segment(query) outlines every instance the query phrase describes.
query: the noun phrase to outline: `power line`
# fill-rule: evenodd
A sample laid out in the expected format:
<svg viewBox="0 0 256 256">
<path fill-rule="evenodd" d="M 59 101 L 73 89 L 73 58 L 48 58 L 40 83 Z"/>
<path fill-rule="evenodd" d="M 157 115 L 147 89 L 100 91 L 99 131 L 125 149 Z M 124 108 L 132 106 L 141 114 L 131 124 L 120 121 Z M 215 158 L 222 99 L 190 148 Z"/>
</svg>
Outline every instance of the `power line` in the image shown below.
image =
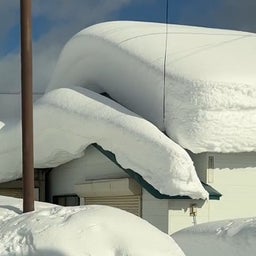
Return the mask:
<svg viewBox="0 0 256 256">
<path fill-rule="evenodd" d="M 166 105 L 165 101 L 166 87 L 166 66 L 167 58 L 168 40 L 168 32 L 169 14 L 169 0 L 166 0 L 165 11 L 165 42 L 164 55 L 163 72 L 163 124 L 165 127 L 165 113 Z"/>
</svg>

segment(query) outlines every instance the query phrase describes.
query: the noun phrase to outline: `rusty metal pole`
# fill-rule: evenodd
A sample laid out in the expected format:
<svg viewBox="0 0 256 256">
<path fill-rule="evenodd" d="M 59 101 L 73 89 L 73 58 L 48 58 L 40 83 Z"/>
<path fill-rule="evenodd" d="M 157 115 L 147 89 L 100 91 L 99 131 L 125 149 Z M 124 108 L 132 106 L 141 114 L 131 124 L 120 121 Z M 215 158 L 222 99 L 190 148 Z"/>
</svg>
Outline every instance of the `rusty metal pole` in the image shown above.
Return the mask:
<svg viewBox="0 0 256 256">
<path fill-rule="evenodd" d="M 34 168 L 33 135 L 33 94 L 32 71 L 32 7 L 31 0 L 20 0 L 20 13 L 21 35 L 21 77 L 22 111 L 22 144 L 23 178 L 23 212 L 28 212 L 34 210 Z"/>
</svg>

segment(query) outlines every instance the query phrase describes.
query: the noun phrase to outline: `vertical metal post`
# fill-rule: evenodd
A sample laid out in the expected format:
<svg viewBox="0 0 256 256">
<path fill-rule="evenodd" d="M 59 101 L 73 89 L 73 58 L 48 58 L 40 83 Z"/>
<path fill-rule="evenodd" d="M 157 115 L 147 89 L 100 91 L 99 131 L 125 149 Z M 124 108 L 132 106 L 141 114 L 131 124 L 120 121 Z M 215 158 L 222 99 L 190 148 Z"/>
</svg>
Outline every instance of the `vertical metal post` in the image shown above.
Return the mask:
<svg viewBox="0 0 256 256">
<path fill-rule="evenodd" d="M 31 0 L 20 0 L 20 13 L 21 35 L 21 87 L 22 99 L 22 148 L 23 170 L 23 212 L 28 212 L 34 210 L 34 173 L 33 140 L 33 104 L 32 61 L 32 11 Z"/>
</svg>

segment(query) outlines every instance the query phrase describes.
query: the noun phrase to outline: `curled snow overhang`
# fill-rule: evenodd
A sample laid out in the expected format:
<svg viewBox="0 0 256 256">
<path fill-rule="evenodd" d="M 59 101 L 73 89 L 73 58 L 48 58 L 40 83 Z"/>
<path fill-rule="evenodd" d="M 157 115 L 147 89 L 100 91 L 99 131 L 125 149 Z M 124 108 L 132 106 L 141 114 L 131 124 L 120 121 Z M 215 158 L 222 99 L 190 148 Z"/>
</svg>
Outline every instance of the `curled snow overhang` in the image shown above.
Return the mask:
<svg viewBox="0 0 256 256">
<path fill-rule="evenodd" d="M 115 153 L 116 159 L 124 169 L 131 169 L 138 173 L 150 184 L 157 189 L 160 193 L 168 195 L 184 195 L 199 199 L 208 197 L 208 193 L 205 191 L 198 178 L 194 168 L 193 163 L 186 151 L 167 137 L 152 124 L 139 116 L 107 98 L 85 89 L 81 88 L 71 89 L 63 88 L 49 92 L 36 102 L 34 107 L 35 163 L 35 168 L 44 168 L 57 166 L 71 160 L 82 156 L 85 148 L 91 144 L 96 143 L 100 145 L 105 149 Z M 0 133 L 0 140 L 3 145 L 0 150 L 0 158 L 1 166 L 4 171 L 0 173 L 0 180 L 4 181 L 21 177 L 21 168 L 19 134 L 19 125 L 16 128 Z"/>
<path fill-rule="evenodd" d="M 62 87 L 81 86 L 99 92 L 106 92 L 113 98 L 129 109 L 145 118 L 167 133 L 170 138 L 183 147 L 195 153 L 204 152 L 243 152 L 256 151 L 256 79 L 255 72 L 256 60 L 255 56 L 256 48 L 256 35 L 252 33 L 226 30 L 174 25 L 168 25 L 168 37 L 165 87 L 163 73 L 165 50 L 166 28 L 165 24 L 125 21 L 97 24 L 82 31 L 73 37 L 66 45 L 62 52 L 48 90 Z"/>
<path fill-rule="evenodd" d="M 116 161 L 116 157 L 115 156 L 112 152 L 104 150 L 100 145 L 94 144 L 94 148 L 95 147 L 119 167 L 123 169 L 128 175 L 134 179 L 146 190 L 157 199 L 192 199 L 188 196 L 179 196 L 181 195 L 172 196 L 166 195 L 161 193 L 145 180 L 142 176 L 130 169 L 125 169 Z M 221 193 L 220 193 L 208 184 L 201 182 L 204 189 L 208 192 L 210 201 L 211 200 L 219 200 L 222 195 Z"/>
</svg>

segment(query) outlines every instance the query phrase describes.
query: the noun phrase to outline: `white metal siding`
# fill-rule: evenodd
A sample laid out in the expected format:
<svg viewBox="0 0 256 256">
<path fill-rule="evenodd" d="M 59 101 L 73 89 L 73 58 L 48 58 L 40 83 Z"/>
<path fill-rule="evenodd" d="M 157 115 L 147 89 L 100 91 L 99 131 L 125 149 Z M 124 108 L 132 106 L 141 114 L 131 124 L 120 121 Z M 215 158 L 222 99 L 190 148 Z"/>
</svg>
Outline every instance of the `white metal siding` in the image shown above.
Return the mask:
<svg viewBox="0 0 256 256">
<path fill-rule="evenodd" d="M 50 183 L 50 195 L 72 194 L 75 193 L 74 188 L 75 185 L 85 182 L 89 180 L 100 179 L 111 179 L 128 177 L 128 175 L 121 169 L 108 159 L 105 156 L 92 146 L 89 146 L 85 151 L 85 156 L 67 163 L 58 167 L 54 168 L 50 175 L 51 182 Z"/>
<path fill-rule="evenodd" d="M 168 200 L 164 199 L 158 199 L 154 197 L 150 194 L 144 189 L 143 190 L 142 197 L 143 201 L 142 210 L 142 218 L 146 220 L 150 223 L 155 226 L 162 231 L 166 233 L 168 232 Z"/>
<path fill-rule="evenodd" d="M 204 167 L 204 171 L 207 175 L 207 182 L 222 194 L 221 200 L 213 200 L 207 201 L 202 205 L 200 205 L 200 201 L 196 202 L 195 200 L 170 200 L 169 222 L 169 233 L 174 232 L 186 227 L 193 225 L 191 216 L 189 216 L 189 205 L 194 202 L 198 204 L 197 217 L 197 222 L 198 224 L 210 221 L 216 221 L 225 219 L 244 218 L 252 217 L 256 215 L 256 207 L 254 203 L 254 199 L 256 196 L 256 188 L 255 184 L 256 178 L 256 152 L 249 152 L 245 153 L 207 153 L 196 155 L 195 154 L 193 160 L 197 162 L 196 166 Z M 203 155 L 206 159 L 201 159 Z M 209 163 L 209 157 L 211 158 Z"/>
<path fill-rule="evenodd" d="M 138 216 L 141 216 L 141 196 L 110 196 L 106 197 L 86 197 L 85 200 L 85 204 L 88 205 L 104 205 L 118 208 L 129 212 L 134 214 Z"/>
</svg>

